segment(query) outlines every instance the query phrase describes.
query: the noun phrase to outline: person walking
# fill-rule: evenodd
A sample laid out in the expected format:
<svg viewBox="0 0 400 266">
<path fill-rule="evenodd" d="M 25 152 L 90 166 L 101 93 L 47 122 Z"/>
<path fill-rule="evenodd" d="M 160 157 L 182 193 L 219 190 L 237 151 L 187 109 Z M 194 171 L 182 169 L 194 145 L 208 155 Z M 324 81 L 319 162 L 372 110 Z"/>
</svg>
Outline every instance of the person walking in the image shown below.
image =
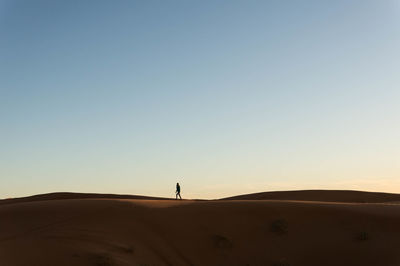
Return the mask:
<svg viewBox="0 0 400 266">
<path fill-rule="evenodd" d="M 178 182 L 176 185 L 176 199 L 178 199 L 178 195 L 181 200 L 182 200 L 180 193 L 181 189 L 180 190 L 180 186 Z"/>
</svg>

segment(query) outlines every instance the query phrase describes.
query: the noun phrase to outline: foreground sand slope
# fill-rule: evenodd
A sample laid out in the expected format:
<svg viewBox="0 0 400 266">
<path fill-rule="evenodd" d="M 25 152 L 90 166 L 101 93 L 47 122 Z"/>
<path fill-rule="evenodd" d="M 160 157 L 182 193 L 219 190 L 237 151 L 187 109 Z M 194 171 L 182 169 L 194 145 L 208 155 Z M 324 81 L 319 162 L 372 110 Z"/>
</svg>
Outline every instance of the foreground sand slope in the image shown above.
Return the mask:
<svg viewBox="0 0 400 266">
<path fill-rule="evenodd" d="M 400 265 L 400 204 L 367 204 L 288 201 L 247 200 L 229 201 L 185 201 L 118 199 L 68 199 L 64 200 L 24 202 L 0 205 L 0 266 L 54 266 L 91 265 L 95 266 L 140 265 L 256 265 L 289 266 L 302 265 L 312 266 L 365 265 L 388 266 Z"/>
</svg>

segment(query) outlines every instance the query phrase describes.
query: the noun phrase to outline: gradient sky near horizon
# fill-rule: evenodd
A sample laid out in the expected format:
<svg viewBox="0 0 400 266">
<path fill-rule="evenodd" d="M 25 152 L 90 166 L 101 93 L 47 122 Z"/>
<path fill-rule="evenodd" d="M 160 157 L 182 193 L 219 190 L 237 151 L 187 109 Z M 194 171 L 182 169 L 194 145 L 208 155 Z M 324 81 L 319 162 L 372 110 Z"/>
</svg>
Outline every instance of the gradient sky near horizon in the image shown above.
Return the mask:
<svg viewBox="0 0 400 266">
<path fill-rule="evenodd" d="M 58 191 L 122 193 L 173 197 L 176 181 L 182 184 L 182 196 L 188 198 L 217 198 L 231 195 L 272 190 L 315 189 L 351 189 L 375 191 L 400 192 L 400 0 L 374 1 L 362 0 L 316 1 L 87 1 L 0 0 L 0 199 Z"/>
</svg>

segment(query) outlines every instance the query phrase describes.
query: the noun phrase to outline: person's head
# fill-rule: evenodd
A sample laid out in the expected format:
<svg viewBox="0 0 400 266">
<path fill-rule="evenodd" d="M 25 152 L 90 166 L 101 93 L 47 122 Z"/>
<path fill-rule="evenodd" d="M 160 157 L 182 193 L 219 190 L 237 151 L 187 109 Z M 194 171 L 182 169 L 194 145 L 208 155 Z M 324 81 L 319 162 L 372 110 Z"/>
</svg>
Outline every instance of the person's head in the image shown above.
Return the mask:
<svg viewBox="0 0 400 266">
<path fill-rule="evenodd" d="M 179 183 L 177 183 L 177 186 L 179 186 Z"/>
</svg>

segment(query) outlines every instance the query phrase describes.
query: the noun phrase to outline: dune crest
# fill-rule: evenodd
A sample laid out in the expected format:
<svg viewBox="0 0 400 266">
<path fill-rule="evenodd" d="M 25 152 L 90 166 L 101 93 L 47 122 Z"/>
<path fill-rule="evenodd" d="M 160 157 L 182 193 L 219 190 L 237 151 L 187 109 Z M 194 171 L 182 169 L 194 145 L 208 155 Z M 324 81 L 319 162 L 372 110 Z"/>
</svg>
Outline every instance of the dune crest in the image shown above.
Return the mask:
<svg viewBox="0 0 400 266">
<path fill-rule="evenodd" d="M 400 202 L 400 194 L 387 193 L 379 192 L 371 192 L 347 190 L 299 190 L 297 191 L 280 191 L 264 192 L 248 194 L 223 198 L 223 200 L 284 200 L 307 201 L 334 202 L 363 203 L 377 203 Z"/>
</svg>

